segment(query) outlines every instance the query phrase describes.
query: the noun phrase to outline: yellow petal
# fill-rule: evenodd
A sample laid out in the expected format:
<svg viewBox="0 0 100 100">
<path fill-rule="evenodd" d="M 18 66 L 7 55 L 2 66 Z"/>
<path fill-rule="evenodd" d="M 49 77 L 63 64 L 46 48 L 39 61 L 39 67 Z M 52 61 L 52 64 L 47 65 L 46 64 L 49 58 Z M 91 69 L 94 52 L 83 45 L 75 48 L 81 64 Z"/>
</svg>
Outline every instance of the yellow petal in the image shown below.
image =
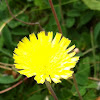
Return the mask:
<svg viewBox="0 0 100 100">
<path fill-rule="evenodd" d="M 59 45 L 60 43 L 60 47 L 63 47 L 61 48 L 66 49 L 70 43 L 72 41 L 68 39 L 64 37 L 63 37 L 60 42 Z"/>
<path fill-rule="evenodd" d="M 51 42 L 53 37 L 53 32 L 48 32 L 48 42 Z"/>
<path fill-rule="evenodd" d="M 74 45 L 70 47 L 65 51 L 68 53 L 74 49 L 75 47 L 75 45 Z"/>
<path fill-rule="evenodd" d="M 63 34 L 57 33 L 56 34 L 56 35 L 52 42 L 52 45 L 57 44 L 58 44 L 61 38 L 61 35 Z"/>
<path fill-rule="evenodd" d="M 32 43 L 36 43 L 37 39 L 34 33 L 33 33 L 29 35 L 30 41 Z"/>
<path fill-rule="evenodd" d="M 60 80 L 56 78 L 52 78 L 53 82 L 56 83 L 60 83 L 61 81 Z"/>
</svg>

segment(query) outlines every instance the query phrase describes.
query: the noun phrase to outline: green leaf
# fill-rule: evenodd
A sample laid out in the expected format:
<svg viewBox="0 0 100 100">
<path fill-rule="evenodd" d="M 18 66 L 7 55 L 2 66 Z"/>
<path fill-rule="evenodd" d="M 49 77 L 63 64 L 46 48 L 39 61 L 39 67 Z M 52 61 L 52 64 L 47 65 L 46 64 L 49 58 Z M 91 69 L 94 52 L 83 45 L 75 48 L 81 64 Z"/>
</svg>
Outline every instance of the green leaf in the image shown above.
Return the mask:
<svg viewBox="0 0 100 100">
<path fill-rule="evenodd" d="M 8 18 L 9 16 L 6 4 L 7 3 L 3 0 L 1 1 L 0 2 L 0 24 L 1 22 L 2 21 Z M 8 3 L 11 1 L 12 0 L 9 0 Z"/>
<path fill-rule="evenodd" d="M 85 86 L 78 86 L 79 91 L 82 97 L 86 92 L 86 90 Z M 75 86 L 72 87 L 72 92 L 74 96 L 78 96 Z"/>
<path fill-rule="evenodd" d="M 3 47 L 4 43 L 4 41 L 3 36 L 0 36 L 0 49 Z"/>
<path fill-rule="evenodd" d="M 3 39 L 4 37 L 4 43 L 8 46 L 6 47 L 10 48 L 12 44 L 12 38 L 11 33 L 8 27 L 6 26 L 5 26 L 2 31 Z"/>
<path fill-rule="evenodd" d="M 86 11 L 85 13 L 81 14 L 81 15 L 78 27 L 82 27 L 80 26 L 87 24 L 92 18 L 94 14 L 94 12 L 92 11 Z"/>
<path fill-rule="evenodd" d="M 27 29 L 25 28 L 15 28 L 14 31 L 13 29 L 11 33 L 14 35 L 28 35 L 29 33 Z"/>
<path fill-rule="evenodd" d="M 28 98 L 30 99 L 27 100 L 41 100 L 42 96 L 41 94 L 39 95 L 34 95 Z"/>
<path fill-rule="evenodd" d="M 85 87 L 88 88 L 97 88 L 97 82 L 96 82 L 89 80 L 88 83 L 89 84 Z"/>
<path fill-rule="evenodd" d="M 0 76 L 0 84 L 10 84 L 15 82 L 19 80 L 22 76 L 21 74 L 18 78 L 14 79 L 12 75 L 8 76 Z"/>
<path fill-rule="evenodd" d="M 95 100 L 97 96 L 96 95 L 94 90 L 92 89 L 93 90 L 89 90 L 86 94 L 86 96 L 85 94 L 83 100 Z"/>
<path fill-rule="evenodd" d="M 3 56 L 1 60 L 1 62 L 5 63 L 9 63 L 9 57 Z"/>
<path fill-rule="evenodd" d="M 76 10 L 70 10 L 67 12 L 67 16 L 72 17 L 76 17 L 80 16 L 80 12 L 79 12 Z"/>
<path fill-rule="evenodd" d="M 95 27 L 94 30 L 94 39 L 96 40 L 98 36 L 100 33 L 100 22 L 98 22 Z"/>
<path fill-rule="evenodd" d="M 68 100 L 68 97 L 69 99 L 72 95 L 72 92 L 70 91 L 71 90 L 65 87 L 60 89 L 62 90 L 60 92 L 62 93 L 60 93 L 62 97 L 62 100 Z"/>
<path fill-rule="evenodd" d="M 53 96 L 50 95 L 49 98 L 49 100 L 54 100 Z"/>
<path fill-rule="evenodd" d="M 90 9 L 95 10 L 99 10 L 100 12 L 100 1 L 96 0 L 82 0 Z"/>
<path fill-rule="evenodd" d="M 7 49 L 2 48 L 1 50 L 0 48 L 0 52 L 7 56 L 12 58 L 12 53 Z"/>
<path fill-rule="evenodd" d="M 34 0 L 35 5 L 40 7 L 40 9 L 41 9 L 48 6 L 46 0 Z"/>
<path fill-rule="evenodd" d="M 72 10 L 80 11 L 80 16 L 81 14 L 82 11 L 85 11 L 89 8 L 84 4 L 82 4 L 84 3 L 79 0 L 78 1 L 73 3 L 73 7 Z"/>
<path fill-rule="evenodd" d="M 74 25 L 75 22 L 75 18 L 71 17 L 68 17 L 66 21 L 66 25 L 69 29 L 70 28 Z"/>
<path fill-rule="evenodd" d="M 90 64 L 88 56 L 87 58 L 85 58 L 80 62 L 78 71 L 75 75 L 76 79 L 78 84 L 82 85 L 86 85 L 88 81 L 88 77 L 90 72 Z M 84 65 L 84 63 L 85 63 L 85 64 Z"/>
<path fill-rule="evenodd" d="M 0 100 L 4 100 L 4 98 L 0 96 Z"/>
</svg>

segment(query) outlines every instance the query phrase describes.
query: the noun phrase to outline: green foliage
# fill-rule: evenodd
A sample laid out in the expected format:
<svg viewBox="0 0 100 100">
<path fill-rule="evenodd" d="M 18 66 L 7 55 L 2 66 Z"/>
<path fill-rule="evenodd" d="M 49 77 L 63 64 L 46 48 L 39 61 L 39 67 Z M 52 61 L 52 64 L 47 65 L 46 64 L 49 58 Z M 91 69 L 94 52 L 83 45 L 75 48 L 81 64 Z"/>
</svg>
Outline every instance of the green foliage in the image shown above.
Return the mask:
<svg viewBox="0 0 100 100">
<path fill-rule="evenodd" d="M 30 99 L 27 100 L 41 100 L 41 96 L 43 95 L 34 95 L 28 98 Z"/>
<path fill-rule="evenodd" d="M 66 21 L 66 25 L 69 29 L 70 28 L 75 24 L 75 18 L 71 17 L 70 17 L 69 18 L 68 17 Z"/>
<path fill-rule="evenodd" d="M 9 48 L 13 47 L 12 46 L 12 36 L 10 31 L 8 27 L 6 26 L 5 26 L 2 31 L 2 34 L 5 41 L 4 41 L 6 46 Z"/>
<path fill-rule="evenodd" d="M 95 100 L 100 94 L 100 90 L 97 90 L 98 83 L 94 80 L 90 80 L 91 76 L 93 79 L 94 75 L 94 70 L 95 72 L 94 63 L 97 66 L 96 71 L 97 78 L 100 77 L 100 67 L 99 69 L 100 63 L 100 51 L 99 53 L 100 47 L 100 0 L 61 0 L 62 13 L 61 10 L 58 0 L 52 0 L 54 5 L 55 10 L 57 13 L 58 18 L 63 32 L 63 36 L 64 36 L 72 40 L 72 41 L 71 45 L 75 44 L 77 48 L 78 48 L 80 52 L 76 55 L 80 55 L 80 59 L 77 65 L 74 69 L 75 73 L 75 76 L 79 90 L 79 91 L 83 98 L 83 100 Z M 12 57 L 14 48 L 16 47 L 18 42 L 25 36 L 27 36 L 27 38 L 30 33 L 34 32 L 35 34 L 41 31 L 38 25 L 28 25 L 15 20 L 9 13 L 6 5 L 5 0 L 2 0 L 2 3 L 0 0 L 0 91 L 10 87 L 15 84 L 21 80 L 23 80 L 22 76 L 16 75 L 13 68 L 7 65 L 3 66 L 8 68 L 8 67 L 12 68 L 12 71 L 7 70 L 2 68 L 2 63 L 14 64 L 13 59 Z M 48 0 L 8 0 L 11 10 L 16 17 L 21 20 L 27 22 L 39 22 L 42 27 L 46 32 L 51 31 L 53 31 L 55 36 L 55 33 L 59 31 L 58 30 L 53 14 L 52 14 Z M 18 86 L 2 94 L 0 94 L 0 100 L 44 100 L 47 96 L 50 100 L 54 100 L 53 98 L 48 91 L 45 85 L 46 84 L 40 85 L 35 82 L 33 77 L 32 77 Z M 71 79 L 63 80 L 62 78 L 62 82 L 58 84 L 51 83 L 51 84 L 59 99 L 60 100 L 79 100 L 79 97 L 76 90 L 73 80 Z M 90 36 L 91 26 L 93 29 L 93 40 L 92 40 Z M 92 47 L 91 42 L 94 40 L 94 47 Z M 95 53 L 93 56 L 93 49 L 94 49 Z M 63 13 L 63 17 L 62 19 L 62 15 Z M 95 58 L 95 63 L 94 61 Z"/>
<path fill-rule="evenodd" d="M 79 27 L 88 23 L 92 18 L 94 14 L 94 12 L 92 11 L 88 11 L 86 12 L 82 14 L 81 14 L 78 26 Z"/>
<path fill-rule="evenodd" d="M 8 25 L 9 27 L 13 29 L 14 28 L 15 28 L 19 26 L 24 26 L 26 24 L 23 24 L 20 22 L 13 20 L 9 22 Z M 28 22 L 29 20 L 28 16 L 24 14 L 21 15 L 17 17 L 19 18 L 19 19 L 23 21 Z"/>
<path fill-rule="evenodd" d="M 47 0 L 34 0 L 35 5 L 41 8 L 42 10 L 45 6 L 49 5 L 48 4 Z"/>
<path fill-rule="evenodd" d="M 90 66 L 89 62 L 90 64 L 88 56 L 86 59 L 85 57 L 82 61 L 81 59 L 78 70 L 75 76 L 76 76 L 77 83 L 81 85 L 86 85 L 88 81 L 88 77 L 90 72 Z M 85 65 L 84 63 L 85 61 Z"/>
<path fill-rule="evenodd" d="M 14 79 L 12 75 L 10 76 L 0 76 L 0 84 L 9 84 L 13 83 L 17 81 L 21 78 L 21 74 L 18 78 Z"/>
<path fill-rule="evenodd" d="M 95 27 L 94 30 L 94 38 L 96 42 L 96 38 L 97 40 L 99 33 L 100 35 L 100 22 L 98 22 Z"/>
<path fill-rule="evenodd" d="M 83 1 L 90 9 L 95 10 L 99 10 L 100 12 L 100 0 L 83 0 Z"/>
</svg>

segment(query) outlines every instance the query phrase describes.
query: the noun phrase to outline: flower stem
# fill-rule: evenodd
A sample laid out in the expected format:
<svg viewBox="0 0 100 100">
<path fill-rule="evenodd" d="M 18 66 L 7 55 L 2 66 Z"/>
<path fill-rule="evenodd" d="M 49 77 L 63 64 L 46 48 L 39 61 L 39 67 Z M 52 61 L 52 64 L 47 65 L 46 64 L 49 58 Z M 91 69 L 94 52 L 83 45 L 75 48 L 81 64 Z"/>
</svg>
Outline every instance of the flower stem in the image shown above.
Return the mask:
<svg viewBox="0 0 100 100">
<path fill-rule="evenodd" d="M 77 82 L 74 74 L 73 75 L 73 81 L 78 95 L 80 100 L 84 100 L 83 99 L 79 91 Z"/>
<path fill-rule="evenodd" d="M 45 81 L 45 83 L 52 96 L 54 97 L 54 100 L 58 100 L 58 98 L 57 97 L 50 84 L 48 81 Z"/>
<path fill-rule="evenodd" d="M 51 7 L 52 12 L 54 16 L 55 20 L 56 21 L 59 32 L 62 33 L 61 27 L 59 21 L 57 17 L 57 15 L 54 8 L 52 0 L 49 0 L 49 3 Z"/>
</svg>

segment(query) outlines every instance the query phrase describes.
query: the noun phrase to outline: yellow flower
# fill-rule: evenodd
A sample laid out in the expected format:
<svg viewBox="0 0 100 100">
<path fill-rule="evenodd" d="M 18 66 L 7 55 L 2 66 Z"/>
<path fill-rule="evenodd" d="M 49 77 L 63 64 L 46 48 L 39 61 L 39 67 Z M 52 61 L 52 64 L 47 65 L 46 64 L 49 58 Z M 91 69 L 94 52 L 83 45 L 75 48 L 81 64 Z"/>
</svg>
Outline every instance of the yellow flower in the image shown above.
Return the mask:
<svg viewBox="0 0 100 100">
<path fill-rule="evenodd" d="M 72 70 L 71 72 L 71 68 L 75 67 L 76 64 L 79 59 L 79 57 L 74 57 L 75 53 L 76 52 L 71 52 L 75 47 L 75 45 L 71 46 L 70 48 L 66 49 L 70 43 L 71 42 L 68 38 L 62 37 L 61 39 L 61 35 L 60 33 L 56 33 L 56 35 L 54 39 L 53 38 L 53 32 L 48 32 L 46 36 L 44 31 L 43 31 L 39 33 L 38 32 L 37 37 L 36 37 L 34 33 L 29 35 L 29 39 L 26 37 L 25 37 L 18 43 L 18 47 L 16 48 L 15 48 L 13 56 L 15 65 L 15 68 L 19 69 L 19 73 L 27 76 L 28 77 L 36 76 L 35 77 L 34 79 L 38 82 L 36 83 L 44 83 L 45 81 L 46 80 L 50 82 L 51 82 L 51 80 L 56 83 L 62 82 L 59 80 L 63 78 L 66 79 L 72 76 L 73 72 Z M 38 36 L 38 40 L 37 38 Z"/>
</svg>

